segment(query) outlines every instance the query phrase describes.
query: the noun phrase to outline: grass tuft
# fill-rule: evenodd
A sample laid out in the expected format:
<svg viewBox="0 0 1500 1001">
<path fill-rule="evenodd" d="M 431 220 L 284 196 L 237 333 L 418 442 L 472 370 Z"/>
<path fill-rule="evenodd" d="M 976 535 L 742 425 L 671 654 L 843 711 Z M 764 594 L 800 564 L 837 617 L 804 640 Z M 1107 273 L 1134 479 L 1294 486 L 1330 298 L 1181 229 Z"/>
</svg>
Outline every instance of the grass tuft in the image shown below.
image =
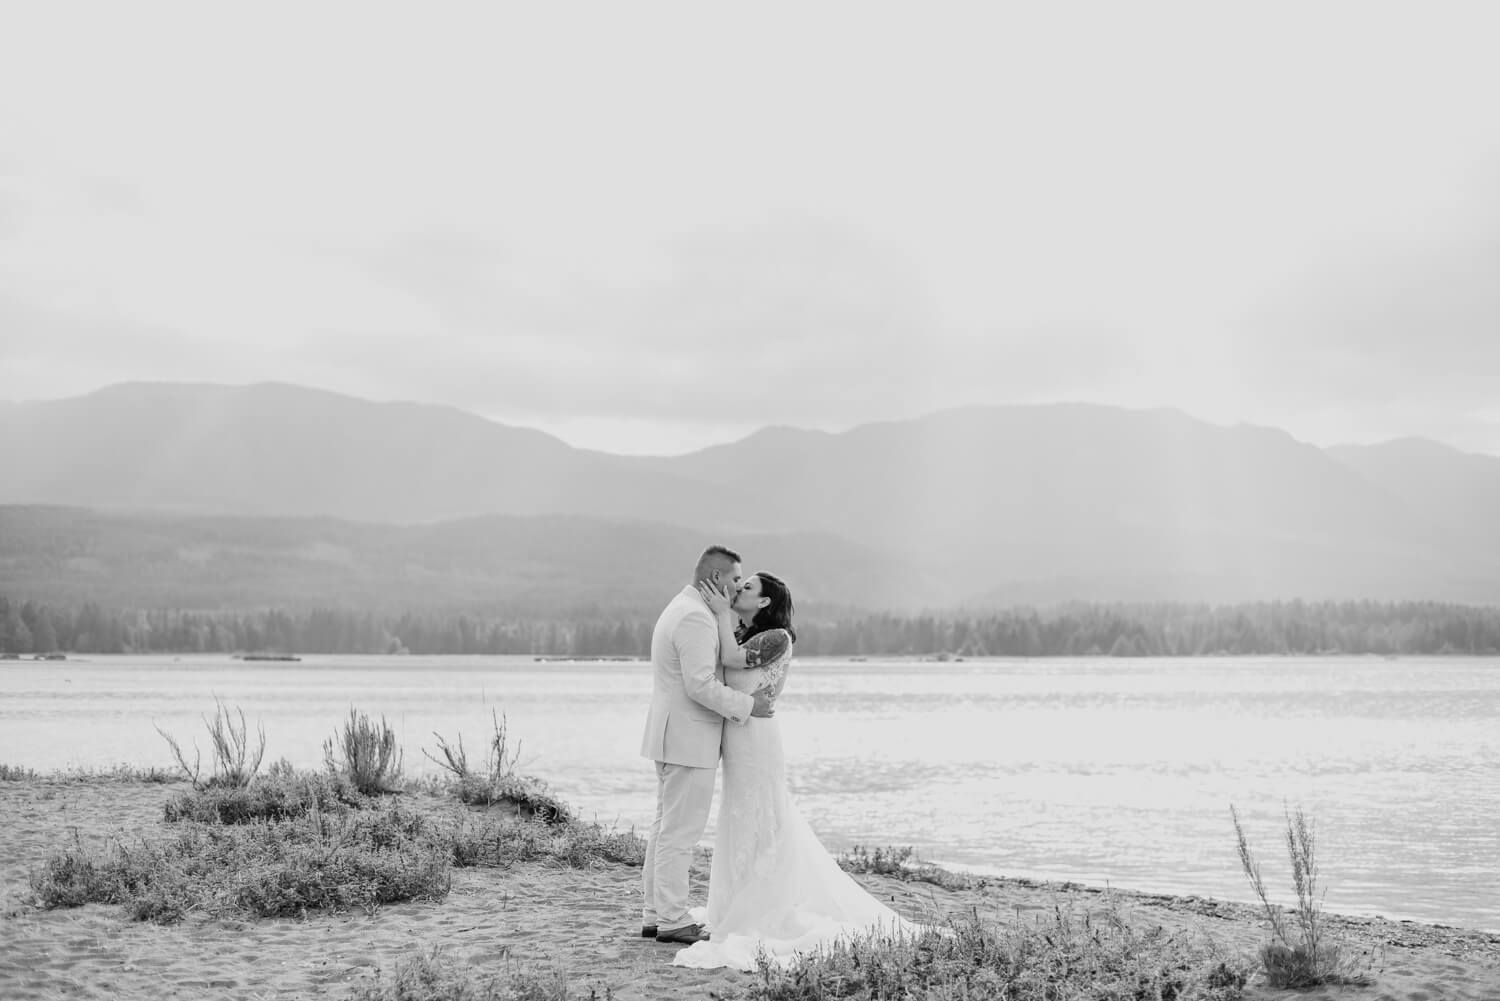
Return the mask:
<svg viewBox="0 0 1500 1001">
<path fill-rule="evenodd" d="M 440 948 L 435 948 L 429 953 L 420 953 L 408 960 L 397 962 L 392 976 L 388 979 L 378 970 L 373 981 L 361 985 L 352 996 L 353 1001 L 571 1001 L 584 997 L 571 991 L 565 976 L 556 969 L 541 972 L 509 964 L 502 974 L 481 976 L 468 967 L 456 965 L 444 956 Z M 612 990 L 606 986 L 602 994 L 595 988 L 590 988 L 587 997 L 590 1001 L 612 1001 Z"/>
<path fill-rule="evenodd" d="M 1237 838 L 1237 848 L 1243 871 L 1265 910 L 1273 936 L 1258 952 L 1272 988 L 1307 988 L 1327 984 L 1368 985 L 1374 982 L 1367 968 L 1368 961 L 1332 938 L 1324 926 L 1318 882 L 1315 829 L 1301 808 L 1287 814 L 1286 844 L 1291 865 L 1296 904 L 1289 921 L 1283 909 L 1270 902 L 1261 874 L 1235 808 L 1231 804 L 1231 814 Z"/>
<path fill-rule="evenodd" d="M 256 742 L 252 745 L 243 711 L 236 708 L 233 715 L 217 698 L 214 718 L 203 717 L 209 733 L 212 752 L 212 774 L 206 781 L 201 778 L 201 752 L 194 743 L 195 761 L 190 767 L 176 737 L 157 727 L 157 731 L 166 741 L 181 772 L 196 788 L 211 787 L 246 788 L 259 768 L 265 752 L 265 729 L 258 725 Z"/>
<path fill-rule="evenodd" d="M 182 781 L 182 777 L 170 770 L 153 766 L 142 768 L 121 763 L 102 771 L 90 773 L 90 777 L 103 778 L 118 782 L 152 784 L 172 784 Z"/>
<path fill-rule="evenodd" d="M 985 887 L 990 882 L 983 877 L 951 871 L 917 860 L 912 847 L 877 847 L 872 850 L 857 844 L 850 851 L 841 853 L 837 858 L 838 863 L 846 872 L 885 875 L 911 882 L 923 882 L 953 890 L 965 890 Z"/>
<path fill-rule="evenodd" d="M 175 771 L 156 767 L 141 767 L 122 763 L 109 766 L 74 766 L 45 773 L 18 766 L 0 765 L 0 781 L 29 781 L 36 780 L 52 783 L 81 783 L 104 782 L 155 784 L 171 784 L 183 781 L 183 777 Z"/>
<path fill-rule="evenodd" d="M 369 796 L 398 792 L 404 756 L 396 742 L 396 735 L 382 715 L 378 727 L 364 714 L 351 707 L 349 717 L 343 728 L 324 743 L 325 762 L 329 772 L 345 776 L 360 793 Z"/>
<path fill-rule="evenodd" d="M 513 749 L 509 744 L 508 721 L 505 715 L 492 710 L 493 733 L 487 750 L 485 774 L 493 780 L 515 773 L 520 756 L 521 744 L 518 740 Z M 462 738 L 459 733 L 456 747 L 451 745 L 439 734 L 434 732 L 439 749 L 443 756 L 441 760 L 424 749 L 423 753 L 431 760 L 461 780 L 472 776 Z"/>
<path fill-rule="evenodd" d="M 467 805 L 508 807 L 518 818 L 539 820 L 551 824 L 567 824 L 575 819 L 567 805 L 553 794 L 545 781 L 534 776 L 519 774 L 516 770 L 520 755 L 520 741 L 511 748 L 506 717 L 492 711 L 493 733 L 489 744 L 484 774 L 471 771 L 461 733 L 454 745 L 435 732 L 441 758 L 423 749 L 423 754 L 453 776 L 453 787 L 459 799 Z"/>
</svg>

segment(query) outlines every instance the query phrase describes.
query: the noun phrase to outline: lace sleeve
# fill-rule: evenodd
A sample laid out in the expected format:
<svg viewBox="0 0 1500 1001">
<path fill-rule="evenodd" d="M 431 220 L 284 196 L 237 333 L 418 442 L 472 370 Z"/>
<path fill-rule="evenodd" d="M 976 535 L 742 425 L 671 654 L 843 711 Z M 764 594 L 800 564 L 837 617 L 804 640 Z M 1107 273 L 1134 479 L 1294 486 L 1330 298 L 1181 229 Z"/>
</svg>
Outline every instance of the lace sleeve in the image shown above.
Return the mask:
<svg viewBox="0 0 1500 1001">
<path fill-rule="evenodd" d="M 757 689 L 773 687 L 780 684 L 790 658 L 792 645 L 789 634 L 785 630 L 776 629 L 758 634 L 750 639 L 744 647 L 747 668 L 761 669 L 763 678 Z"/>
</svg>

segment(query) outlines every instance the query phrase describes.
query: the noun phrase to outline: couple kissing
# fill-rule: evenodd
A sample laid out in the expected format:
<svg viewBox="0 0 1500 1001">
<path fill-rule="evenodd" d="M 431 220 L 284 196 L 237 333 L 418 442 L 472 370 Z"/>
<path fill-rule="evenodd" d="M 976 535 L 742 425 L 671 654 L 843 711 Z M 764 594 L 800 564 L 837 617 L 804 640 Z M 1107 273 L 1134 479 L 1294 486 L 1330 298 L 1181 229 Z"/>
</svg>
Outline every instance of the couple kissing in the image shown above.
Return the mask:
<svg viewBox="0 0 1500 1001">
<path fill-rule="evenodd" d="M 861 888 L 824 848 L 790 799 L 777 703 L 788 681 L 796 635 L 792 594 L 783 579 L 764 571 L 744 577 L 740 554 L 724 546 L 710 546 L 700 555 L 690 582 L 669 602 L 655 626 L 651 646 L 653 689 L 640 752 L 656 766 L 656 809 L 647 842 L 643 876 L 642 937 L 686 946 L 674 955 L 674 965 L 705 969 L 729 966 L 751 971 L 761 950 L 780 963 L 853 932 L 915 930 L 913 926 Z M 694 849 L 706 830 L 721 762 L 724 778 L 705 908 L 689 906 L 689 872 Z"/>
</svg>

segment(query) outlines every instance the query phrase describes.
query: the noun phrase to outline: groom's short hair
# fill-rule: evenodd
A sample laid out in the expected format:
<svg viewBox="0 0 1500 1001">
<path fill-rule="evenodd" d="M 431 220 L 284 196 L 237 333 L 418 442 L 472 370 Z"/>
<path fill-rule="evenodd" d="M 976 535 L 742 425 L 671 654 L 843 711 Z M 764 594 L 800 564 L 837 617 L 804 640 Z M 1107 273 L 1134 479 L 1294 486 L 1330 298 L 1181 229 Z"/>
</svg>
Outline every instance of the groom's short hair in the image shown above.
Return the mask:
<svg viewBox="0 0 1500 1001">
<path fill-rule="evenodd" d="M 713 545 L 705 549 L 698 561 L 695 571 L 695 580 L 701 580 L 711 576 L 713 571 L 723 567 L 728 564 L 743 563 L 742 558 L 737 552 L 725 546 L 719 545 Z"/>
</svg>

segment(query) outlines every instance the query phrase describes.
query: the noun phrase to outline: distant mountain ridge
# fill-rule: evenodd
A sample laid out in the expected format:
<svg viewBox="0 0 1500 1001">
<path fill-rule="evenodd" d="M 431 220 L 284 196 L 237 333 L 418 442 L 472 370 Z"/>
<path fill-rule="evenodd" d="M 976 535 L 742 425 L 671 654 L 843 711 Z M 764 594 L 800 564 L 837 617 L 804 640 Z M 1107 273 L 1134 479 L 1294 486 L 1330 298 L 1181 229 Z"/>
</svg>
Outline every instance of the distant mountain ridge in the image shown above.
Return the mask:
<svg viewBox="0 0 1500 1001">
<path fill-rule="evenodd" d="M 689 524 L 702 507 L 691 484 L 622 464 L 617 457 L 580 451 L 543 432 L 497 424 L 454 408 L 414 403 L 374 403 L 332 393 L 272 383 L 244 387 L 131 383 L 73 399 L 23 404 L 0 417 L 0 459 L 8 467 L 0 501 L 214 514 L 333 517 L 370 522 L 418 523 L 488 514 L 556 513 L 601 516 L 624 510 L 627 521 L 648 512 L 651 520 Z"/>
<path fill-rule="evenodd" d="M 736 442 L 677 457 L 625 457 L 577 449 L 541 432 L 504 426 L 452 408 L 371 401 L 279 384 L 237 387 L 128 383 L 79 398 L 0 407 L 0 503 L 287 519 L 310 518 L 414 526 L 482 517 L 581 519 L 689 551 L 705 540 L 802 535 L 866 554 L 858 571 L 907 577 L 881 593 L 926 592 L 932 600 L 903 602 L 907 607 L 1082 600 L 1422 599 L 1500 603 L 1500 459 L 1463 453 L 1427 441 L 1319 449 L 1271 428 L 1215 426 L 1171 410 L 1136 411 L 1084 404 L 960 408 L 912 420 L 865 425 L 840 433 L 769 427 Z M 646 526 L 677 528 L 670 541 Z"/>
<path fill-rule="evenodd" d="M 1452 547 L 1469 548 L 1493 557 L 1500 553 L 1500 460 L 1488 456 L 1466 453 L 1429 440 L 1408 438 L 1376 445 L 1358 446 L 1337 446 L 1327 451 L 1338 461 L 1398 499 L 1408 513 Z"/>
<path fill-rule="evenodd" d="M 0 594 L 72 607 L 91 601 L 108 608 L 255 609 L 271 607 L 356 609 L 382 613 L 465 614 L 481 617 L 564 618 L 582 616 L 648 616 L 683 585 L 704 539 L 694 531 L 646 522 L 629 525 L 574 516 L 485 516 L 433 524 L 393 526 L 315 518 L 244 517 L 112 512 L 60 507 L 0 506 Z M 736 540 L 760 567 L 773 568 L 797 582 L 799 601 L 825 610 L 867 606 L 914 609 L 933 598 L 955 597 L 950 585 L 881 554 L 831 536 L 800 533 L 781 535 L 746 535 Z"/>
</svg>

